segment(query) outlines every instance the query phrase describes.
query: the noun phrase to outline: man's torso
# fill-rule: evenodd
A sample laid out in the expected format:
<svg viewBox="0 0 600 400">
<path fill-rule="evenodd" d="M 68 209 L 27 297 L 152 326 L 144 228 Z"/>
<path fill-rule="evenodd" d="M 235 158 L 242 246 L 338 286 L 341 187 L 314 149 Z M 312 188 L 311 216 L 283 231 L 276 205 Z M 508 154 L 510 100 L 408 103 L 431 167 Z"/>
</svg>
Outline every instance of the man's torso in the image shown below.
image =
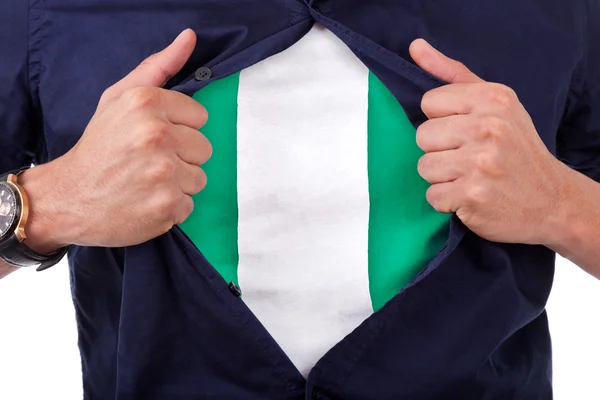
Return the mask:
<svg viewBox="0 0 600 400">
<path fill-rule="evenodd" d="M 481 77 L 514 87 L 549 150 L 556 152 L 556 134 L 569 100 L 569 91 L 581 57 L 581 4 L 558 2 L 458 2 L 314 1 L 310 9 L 303 1 L 167 2 L 50 1 L 32 2 L 29 64 L 32 86 L 42 114 L 48 158 L 56 158 L 74 145 L 93 113 L 102 91 L 127 73 L 148 54 L 163 47 L 179 31 L 189 26 L 199 34 L 198 49 L 183 72 L 168 87 L 193 95 L 240 72 L 240 86 L 245 69 L 252 78 L 252 64 L 261 80 L 259 62 L 297 43 L 317 20 L 338 36 L 361 62 L 354 72 L 373 74 L 401 105 L 413 128 L 425 119 L 419 110 L 422 93 L 443 84 L 411 64 L 407 49 L 413 38 L 424 37 L 445 53 L 464 62 Z M 349 326 L 366 317 L 364 322 L 320 360 L 308 380 L 307 397 L 314 393 L 331 398 L 442 398 L 447 391 L 469 398 L 541 398 L 549 392 L 549 342 L 543 309 L 551 283 L 553 255 L 547 249 L 489 243 L 473 235 L 453 219 L 447 242 L 439 254 L 424 262 L 424 273 L 377 312 L 363 311 Z M 77 308 L 86 388 L 89 398 L 107 398 L 100 393 L 116 393 L 117 399 L 150 398 L 193 398 L 288 399 L 304 396 L 305 382 L 242 302 L 252 302 L 252 285 L 245 285 L 239 265 L 236 273 L 245 292 L 240 300 L 229 292 L 226 280 L 212 270 L 208 247 L 206 260 L 178 229 L 157 240 L 125 250 L 75 248 L 70 252 L 74 299 Z M 287 238 L 246 230 L 257 227 L 255 199 L 249 200 L 237 210 L 255 219 L 236 229 L 248 239 L 246 257 L 258 268 L 268 265 L 252 259 L 252 254 L 276 256 L 273 247 L 304 250 L 292 237 L 293 247 L 269 241 Z M 367 193 L 348 186 L 349 199 L 340 210 L 332 204 L 319 211 L 331 217 L 350 215 L 365 226 Z M 339 156 L 354 173 L 350 180 L 365 187 L 369 158 L 349 141 L 339 144 L 349 152 Z M 365 268 L 369 234 L 362 230 L 361 247 L 335 254 L 342 260 L 353 255 L 351 264 Z M 243 173 L 263 179 L 262 171 L 270 159 L 257 159 L 249 152 Z M 275 193 L 295 168 L 278 170 L 264 189 Z M 208 81 L 196 80 L 192 74 L 199 67 L 209 67 L 213 75 Z M 328 181 L 318 194 L 321 200 L 331 195 Z M 328 166 L 321 145 L 318 162 L 311 166 Z M 348 221 L 342 221 L 334 233 L 345 234 Z M 363 303 L 374 302 L 362 284 Z M 253 194 L 252 179 L 243 181 L 250 186 L 237 188 Z M 354 121 L 364 117 L 364 109 L 351 115 Z M 354 126 L 350 126 L 349 138 L 358 139 Z M 323 261 L 338 247 L 327 247 Z M 355 164 L 342 157 L 360 155 Z M 208 192 L 218 179 L 209 177 Z M 263 131 L 256 133 L 258 139 L 270 137 Z M 280 199 L 289 212 L 294 207 Z M 358 198 L 363 205 L 352 209 Z M 288 145 L 283 136 L 278 145 Z M 274 217 L 272 206 L 266 216 Z"/>
</svg>

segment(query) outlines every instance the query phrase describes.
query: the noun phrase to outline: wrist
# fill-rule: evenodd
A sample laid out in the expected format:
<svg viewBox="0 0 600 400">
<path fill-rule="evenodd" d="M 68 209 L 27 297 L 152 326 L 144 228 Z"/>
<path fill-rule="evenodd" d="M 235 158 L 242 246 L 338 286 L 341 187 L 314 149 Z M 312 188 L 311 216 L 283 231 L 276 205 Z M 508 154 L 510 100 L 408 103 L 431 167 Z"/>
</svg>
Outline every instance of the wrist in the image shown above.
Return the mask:
<svg viewBox="0 0 600 400">
<path fill-rule="evenodd" d="M 50 163 L 37 166 L 21 173 L 18 178 L 19 184 L 25 191 L 29 200 L 29 217 L 25 229 L 26 238 L 24 243 L 33 250 L 41 254 L 49 254 L 70 244 L 69 231 L 64 223 L 68 218 L 68 211 L 65 207 L 65 202 L 56 198 L 56 166 L 58 160 Z"/>
<path fill-rule="evenodd" d="M 553 206 L 546 215 L 542 229 L 541 244 L 568 258 L 568 249 L 575 247 L 577 242 L 582 240 L 582 235 L 586 225 L 581 211 L 584 208 L 585 194 L 581 191 L 578 182 L 578 173 L 557 160 L 560 182 L 556 191 L 555 196 L 552 202 Z"/>
</svg>

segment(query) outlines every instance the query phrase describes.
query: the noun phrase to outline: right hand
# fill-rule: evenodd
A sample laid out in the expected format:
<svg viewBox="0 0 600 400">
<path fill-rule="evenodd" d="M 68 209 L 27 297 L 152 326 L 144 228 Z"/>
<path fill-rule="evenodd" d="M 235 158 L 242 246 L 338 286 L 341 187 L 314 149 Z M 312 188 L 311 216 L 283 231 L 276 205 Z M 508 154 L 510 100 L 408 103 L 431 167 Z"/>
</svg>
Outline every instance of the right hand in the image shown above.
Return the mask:
<svg viewBox="0 0 600 400">
<path fill-rule="evenodd" d="M 108 247 L 118 247 L 138 244 L 159 236 L 185 220 L 193 210 L 192 195 L 201 191 L 206 186 L 206 175 L 200 167 L 211 157 L 212 148 L 207 139 L 198 131 L 207 121 L 207 113 L 204 107 L 186 95 L 160 88 L 181 69 L 192 54 L 196 41 L 194 32 L 186 29 L 169 47 L 145 60 L 127 76 L 104 92 L 94 115 L 78 143 L 65 155 L 50 163 L 36 167 L 24 173 L 23 185 L 29 194 L 33 213 L 26 229 L 30 228 L 28 243 L 32 248 L 49 251 L 53 248 L 68 244 Z M 45 235 L 53 238 L 52 245 L 42 238 L 41 226 L 45 227 Z"/>
</svg>

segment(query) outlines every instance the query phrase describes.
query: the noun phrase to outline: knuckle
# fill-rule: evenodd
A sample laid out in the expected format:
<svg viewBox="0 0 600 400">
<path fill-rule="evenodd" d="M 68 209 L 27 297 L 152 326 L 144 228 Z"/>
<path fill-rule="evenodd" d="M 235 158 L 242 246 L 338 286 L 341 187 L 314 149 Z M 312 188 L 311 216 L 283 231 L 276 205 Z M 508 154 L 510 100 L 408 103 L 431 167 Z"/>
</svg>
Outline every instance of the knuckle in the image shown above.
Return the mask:
<svg viewBox="0 0 600 400">
<path fill-rule="evenodd" d="M 174 224 L 173 223 L 172 219 L 167 216 L 165 216 L 161 214 L 158 214 L 163 217 L 161 220 L 159 227 L 159 232 L 160 234 L 164 234 L 168 232 L 172 229 Z"/>
<path fill-rule="evenodd" d="M 428 125 L 429 121 L 426 121 L 417 128 L 416 135 L 416 140 L 417 146 L 421 149 L 425 151 L 425 148 L 427 144 L 427 135 Z"/>
<path fill-rule="evenodd" d="M 192 213 L 194 209 L 194 203 L 190 196 L 185 196 L 184 200 L 182 201 L 181 208 L 181 212 L 177 215 L 174 218 L 174 224 L 177 225 L 183 223 Z"/>
<path fill-rule="evenodd" d="M 434 191 L 432 190 L 433 186 L 430 186 L 426 191 L 426 198 L 429 203 L 433 205 L 433 203 L 435 200 L 436 199 Z"/>
<path fill-rule="evenodd" d="M 174 161 L 168 158 L 162 158 L 157 160 L 148 168 L 146 173 L 148 178 L 151 182 L 163 182 L 171 180 L 174 174 L 176 166 Z"/>
<path fill-rule="evenodd" d="M 456 72 L 453 77 L 451 81 L 459 81 L 462 79 L 472 76 L 472 72 L 470 70 L 464 63 L 459 61 L 455 61 L 453 68 Z"/>
<path fill-rule="evenodd" d="M 174 217 L 170 215 L 163 215 L 162 218 L 159 223 L 159 233 L 158 237 L 169 232 L 173 228 L 175 224 L 174 219 Z"/>
<path fill-rule="evenodd" d="M 493 84 L 489 92 L 489 98 L 492 103 L 497 106 L 504 109 L 510 108 L 513 104 L 516 97 L 514 90 L 505 85 L 499 84 Z"/>
<path fill-rule="evenodd" d="M 191 114 L 193 114 L 193 119 L 189 120 L 188 126 L 197 130 L 198 130 L 204 126 L 208 120 L 208 112 L 206 108 L 196 100 L 182 93 L 174 91 L 170 91 L 168 95 L 179 100 L 183 106 L 185 104 L 185 108 L 191 110 Z"/>
<path fill-rule="evenodd" d="M 483 119 L 482 125 L 483 125 L 482 133 L 486 136 L 484 137 L 489 139 L 493 137 L 498 137 L 504 134 L 509 128 L 508 122 L 504 119 L 496 116 L 488 116 Z"/>
<path fill-rule="evenodd" d="M 207 123 L 208 119 L 208 112 L 206 108 L 201 104 L 197 102 L 196 102 L 199 111 L 197 112 L 199 113 L 200 125 L 198 128 L 198 129 L 202 127 Z"/>
<path fill-rule="evenodd" d="M 426 194 L 426 199 L 429 204 L 435 209 L 440 212 L 439 207 L 439 196 L 436 190 L 434 184 L 427 189 Z"/>
<path fill-rule="evenodd" d="M 202 191 L 206 187 L 207 181 L 207 177 L 205 171 L 198 167 L 195 167 L 192 173 L 189 177 L 186 186 L 188 186 L 189 194 L 193 195 L 198 193 Z"/>
<path fill-rule="evenodd" d="M 198 168 L 198 170 L 195 175 L 196 187 L 196 193 L 203 191 L 207 184 L 207 176 L 204 170 L 200 168 Z"/>
<path fill-rule="evenodd" d="M 136 144 L 137 144 L 136 149 L 141 150 L 163 147 L 165 138 L 168 136 L 170 128 L 169 124 L 161 120 L 157 119 L 155 120 L 149 121 L 141 125 Z"/>
<path fill-rule="evenodd" d="M 511 101 L 513 101 L 517 99 L 518 97 L 514 89 L 506 85 L 502 84 L 496 84 L 499 86 L 499 90 L 503 91 L 504 92 L 506 96 L 508 96 Z"/>
<path fill-rule="evenodd" d="M 466 200 L 469 204 L 473 204 L 477 205 L 485 203 L 487 198 L 487 190 L 483 185 L 479 184 L 472 184 L 467 187 L 465 192 L 465 196 Z"/>
<path fill-rule="evenodd" d="M 117 93 L 114 87 L 108 87 L 102 94 L 99 101 L 99 104 L 105 104 L 110 102 L 116 98 L 117 97 Z"/>
<path fill-rule="evenodd" d="M 154 65 L 157 57 L 158 57 L 158 53 L 154 53 L 150 55 L 139 64 L 145 66 L 150 66 Z"/>
<path fill-rule="evenodd" d="M 213 147 L 210 141 L 207 140 L 206 153 L 206 161 L 210 160 L 212 158 L 213 152 Z"/>
<path fill-rule="evenodd" d="M 209 140 L 204 136 L 202 136 L 203 138 L 199 153 L 201 154 L 200 158 L 200 162 L 199 165 L 202 165 L 209 161 L 212 156 L 213 152 L 213 147 Z"/>
<path fill-rule="evenodd" d="M 175 215 L 177 210 L 180 197 L 175 190 L 170 190 L 160 194 L 157 199 L 155 205 L 155 210 L 164 220 L 173 221 Z"/>
<path fill-rule="evenodd" d="M 493 153 L 489 152 L 484 152 L 477 155 L 475 159 L 475 168 L 481 172 L 490 173 L 494 172 L 497 168 L 497 159 Z"/>
<path fill-rule="evenodd" d="M 470 73 L 470 71 L 466 65 L 462 62 L 457 60 L 455 60 L 456 64 L 455 65 L 455 70 L 458 70 L 460 74 L 465 74 Z"/>
<path fill-rule="evenodd" d="M 431 91 L 427 91 L 423 96 L 421 102 L 421 107 L 422 111 L 426 114 L 428 114 L 428 111 L 431 110 L 434 96 L 434 93 Z"/>
<path fill-rule="evenodd" d="M 147 87 L 135 87 L 137 88 L 130 89 L 125 92 L 125 99 L 130 109 L 143 109 L 152 107 L 158 103 L 159 97 L 159 92 L 155 88 Z"/>
<path fill-rule="evenodd" d="M 496 177 L 494 178 L 502 177 L 505 173 L 503 168 L 504 164 L 503 162 L 501 153 L 498 148 L 492 147 L 476 155 L 474 161 L 474 166 L 476 171 L 489 177 Z"/>
</svg>

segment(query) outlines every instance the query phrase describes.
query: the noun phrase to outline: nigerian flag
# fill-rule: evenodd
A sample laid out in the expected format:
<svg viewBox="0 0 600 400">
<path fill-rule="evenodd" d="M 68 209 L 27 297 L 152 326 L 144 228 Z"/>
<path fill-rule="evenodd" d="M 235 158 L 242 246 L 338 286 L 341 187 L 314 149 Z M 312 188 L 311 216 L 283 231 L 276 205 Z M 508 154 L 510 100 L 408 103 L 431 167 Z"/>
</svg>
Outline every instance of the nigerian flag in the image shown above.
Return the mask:
<svg viewBox="0 0 600 400">
<path fill-rule="evenodd" d="M 402 289 L 439 249 L 447 238 L 448 216 L 437 213 L 426 201 L 425 194 L 428 185 L 417 173 L 417 162 L 422 153 L 415 142 L 415 130 L 398 102 L 379 80 L 340 42 L 334 45 L 330 37 L 324 48 L 304 39 L 285 51 L 238 73 L 211 83 L 193 96 L 208 109 L 209 119 L 201 131 L 213 145 L 213 157 L 204 167 L 208 178 L 207 188 L 194 197 L 195 211 L 181 227 L 226 281 L 238 283 L 243 293 L 243 299 L 277 339 L 302 329 L 304 312 L 313 329 L 327 329 L 327 322 L 339 317 L 352 320 L 350 331 Z M 273 316 L 287 319 L 282 332 L 273 332 L 265 321 Z M 286 292 L 311 304 L 301 311 L 297 299 L 286 298 Z M 333 332 L 331 345 L 349 332 Z"/>
</svg>

